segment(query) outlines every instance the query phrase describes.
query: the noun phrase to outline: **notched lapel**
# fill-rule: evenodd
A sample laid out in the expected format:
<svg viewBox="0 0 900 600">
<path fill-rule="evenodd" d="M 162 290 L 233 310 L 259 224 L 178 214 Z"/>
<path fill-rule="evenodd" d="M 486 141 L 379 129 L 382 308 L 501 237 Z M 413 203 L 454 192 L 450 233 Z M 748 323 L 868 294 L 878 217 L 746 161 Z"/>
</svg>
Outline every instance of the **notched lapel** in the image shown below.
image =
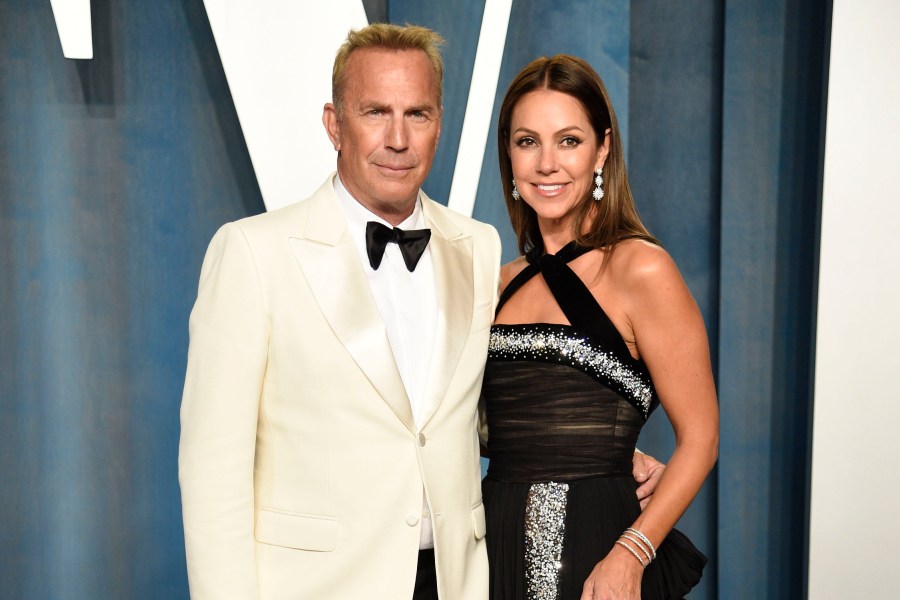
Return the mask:
<svg viewBox="0 0 900 600">
<path fill-rule="evenodd" d="M 318 193 L 308 201 L 314 202 L 304 235 L 290 238 L 291 247 L 320 309 L 335 335 L 385 401 L 409 430 L 415 433 L 415 426 L 409 401 L 392 352 L 385 327 L 372 295 L 356 249 L 346 233 L 346 227 L 335 198 L 328 207 L 328 198 L 322 199 Z"/>
</svg>

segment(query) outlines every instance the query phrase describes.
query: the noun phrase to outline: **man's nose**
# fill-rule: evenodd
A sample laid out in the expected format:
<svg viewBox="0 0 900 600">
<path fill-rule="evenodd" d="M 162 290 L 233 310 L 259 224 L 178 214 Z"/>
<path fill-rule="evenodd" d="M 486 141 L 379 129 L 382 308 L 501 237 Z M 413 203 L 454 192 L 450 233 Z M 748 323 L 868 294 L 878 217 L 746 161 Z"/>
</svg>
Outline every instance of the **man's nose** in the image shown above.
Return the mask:
<svg viewBox="0 0 900 600">
<path fill-rule="evenodd" d="M 385 143 L 385 146 L 396 151 L 401 151 L 406 149 L 408 145 L 408 136 L 407 125 L 404 118 L 391 118 L 387 127 Z"/>
</svg>

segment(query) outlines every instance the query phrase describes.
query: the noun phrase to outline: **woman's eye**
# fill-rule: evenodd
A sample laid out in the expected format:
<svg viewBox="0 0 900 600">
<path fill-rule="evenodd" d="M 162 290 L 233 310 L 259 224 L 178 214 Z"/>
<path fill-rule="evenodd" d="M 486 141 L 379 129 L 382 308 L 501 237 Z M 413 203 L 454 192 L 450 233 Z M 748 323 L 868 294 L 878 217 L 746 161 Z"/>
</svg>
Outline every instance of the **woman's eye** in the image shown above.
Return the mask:
<svg viewBox="0 0 900 600">
<path fill-rule="evenodd" d="M 516 141 L 516 145 L 522 147 L 532 146 L 536 144 L 535 139 L 528 137 L 523 137 Z"/>
<path fill-rule="evenodd" d="M 580 144 L 581 140 L 575 137 L 571 136 L 566 136 L 562 141 L 562 145 L 567 146 L 576 146 Z"/>
</svg>

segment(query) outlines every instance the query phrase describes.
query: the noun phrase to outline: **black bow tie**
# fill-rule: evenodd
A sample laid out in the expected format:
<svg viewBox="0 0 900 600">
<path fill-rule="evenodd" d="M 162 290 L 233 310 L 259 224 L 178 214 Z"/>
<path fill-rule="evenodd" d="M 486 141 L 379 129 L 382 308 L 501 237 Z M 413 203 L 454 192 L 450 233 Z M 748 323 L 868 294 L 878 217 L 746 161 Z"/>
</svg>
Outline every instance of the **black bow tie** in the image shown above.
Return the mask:
<svg viewBox="0 0 900 600">
<path fill-rule="evenodd" d="M 391 242 L 397 243 L 407 268 L 411 272 L 413 272 L 430 239 L 431 229 L 411 230 L 402 230 L 396 227 L 391 228 L 377 222 L 369 221 L 366 227 L 366 245 L 370 264 L 376 271 L 381 264 L 387 244 Z"/>
</svg>

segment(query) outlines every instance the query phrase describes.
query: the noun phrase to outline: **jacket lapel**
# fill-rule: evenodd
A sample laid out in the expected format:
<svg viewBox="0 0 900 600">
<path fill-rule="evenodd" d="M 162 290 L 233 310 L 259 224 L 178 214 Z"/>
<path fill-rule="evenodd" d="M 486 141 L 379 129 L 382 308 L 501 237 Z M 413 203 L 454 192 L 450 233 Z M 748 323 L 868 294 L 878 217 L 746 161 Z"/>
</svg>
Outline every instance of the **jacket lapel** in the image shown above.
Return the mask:
<svg viewBox="0 0 900 600">
<path fill-rule="evenodd" d="M 303 272 L 319 307 L 337 337 L 374 387 L 397 416 L 412 433 L 416 430 L 409 401 L 392 352 L 386 330 L 374 300 L 357 250 L 347 232 L 345 217 L 341 211 L 330 178 L 309 200 L 309 215 L 304 233 L 290 239 L 293 253 Z"/>
<path fill-rule="evenodd" d="M 459 229 L 429 198 L 423 197 L 423 209 L 428 226 L 433 229 L 430 244 L 437 295 L 438 317 L 429 377 L 426 392 L 426 399 L 432 408 L 431 417 L 445 396 L 467 340 L 471 325 L 474 297 L 472 249 L 472 238 Z"/>
</svg>

